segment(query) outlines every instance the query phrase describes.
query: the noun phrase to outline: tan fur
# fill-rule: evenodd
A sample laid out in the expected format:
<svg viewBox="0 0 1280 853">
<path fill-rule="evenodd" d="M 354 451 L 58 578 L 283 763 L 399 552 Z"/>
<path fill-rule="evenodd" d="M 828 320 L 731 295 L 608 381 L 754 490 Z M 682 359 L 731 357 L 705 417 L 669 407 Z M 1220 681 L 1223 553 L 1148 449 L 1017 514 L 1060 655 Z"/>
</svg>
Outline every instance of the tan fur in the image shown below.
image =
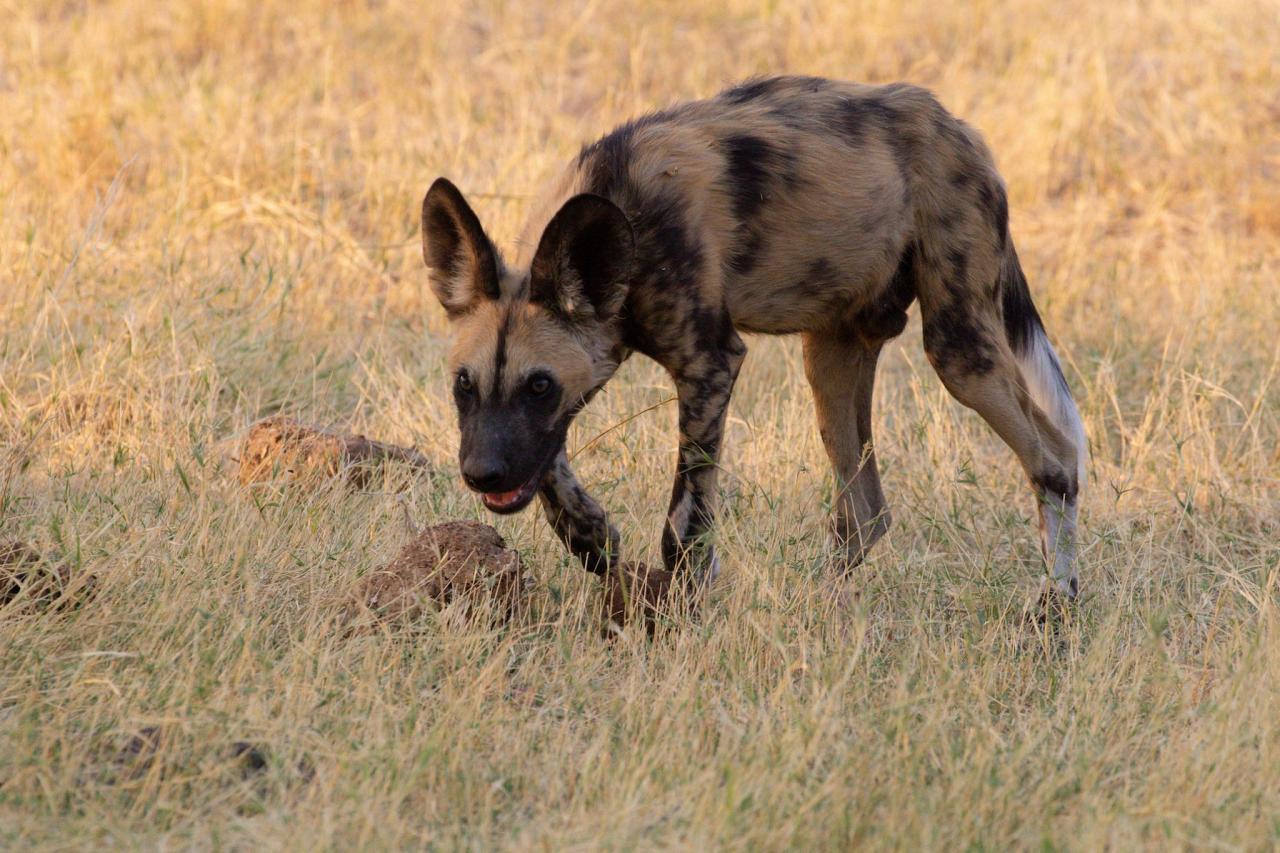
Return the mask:
<svg viewBox="0 0 1280 853">
<path fill-rule="evenodd" d="M 599 375 L 601 369 L 582 339 L 553 318 L 547 310 L 522 300 L 504 300 L 496 302 L 484 302 L 455 323 L 454 341 L 449 359 L 451 373 L 463 367 L 469 370 L 481 398 L 486 399 L 494 393 L 495 352 L 497 344 L 496 329 L 505 328 L 506 361 L 501 385 L 497 390 L 498 397 L 511 395 L 535 370 L 544 370 L 557 377 L 567 391 L 560 406 L 563 413 L 606 378 Z"/>
</svg>

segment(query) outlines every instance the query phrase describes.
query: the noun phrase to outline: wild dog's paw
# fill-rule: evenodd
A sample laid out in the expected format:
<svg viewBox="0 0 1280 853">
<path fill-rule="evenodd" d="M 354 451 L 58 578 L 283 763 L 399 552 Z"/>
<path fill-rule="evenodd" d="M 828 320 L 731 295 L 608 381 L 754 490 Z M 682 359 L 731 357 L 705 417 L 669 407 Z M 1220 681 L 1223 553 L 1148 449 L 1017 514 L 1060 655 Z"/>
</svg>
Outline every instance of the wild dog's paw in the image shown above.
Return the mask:
<svg viewBox="0 0 1280 853">
<path fill-rule="evenodd" d="M 629 625 L 639 620 L 650 637 L 655 634 L 659 620 L 670 611 L 675 576 L 670 571 L 653 568 L 638 562 L 616 564 L 604 575 L 602 636 L 608 639 L 622 632 Z"/>
</svg>

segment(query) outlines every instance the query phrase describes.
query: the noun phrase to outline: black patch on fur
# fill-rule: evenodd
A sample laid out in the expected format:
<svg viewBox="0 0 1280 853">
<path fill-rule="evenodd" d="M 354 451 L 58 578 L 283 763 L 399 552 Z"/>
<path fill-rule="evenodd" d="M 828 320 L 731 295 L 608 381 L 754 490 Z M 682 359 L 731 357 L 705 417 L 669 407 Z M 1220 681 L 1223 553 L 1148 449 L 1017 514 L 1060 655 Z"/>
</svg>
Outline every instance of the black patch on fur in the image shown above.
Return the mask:
<svg viewBox="0 0 1280 853">
<path fill-rule="evenodd" d="M 917 141 L 905 134 L 906 127 L 902 121 L 902 112 L 882 95 L 842 98 L 837 102 L 829 122 L 851 147 L 858 148 L 864 145 L 877 129 L 885 143 L 890 149 L 904 185 L 904 193 L 909 201 L 911 165 Z"/>
<path fill-rule="evenodd" d="M 961 222 L 962 216 L 962 209 L 955 207 L 948 207 L 937 214 L 936 221 L 938 229 L 943 232 L 950 232 Z"/>
<path fill-rule="evenodd" d="M 663 561 L 668 570 L 681 564 L 683 555 L 682 545 L 670 523 L 665 523 L 661 539 L 661 549 Z M 678 475 L 674 480 L 669 507 L 675 507 L 682 501 L 686 488 L 685 479 Z"/>
<path fill-rule="evenodd" d="M 784 90 L 789 89 L 814 93 L 822 91 L 830 86 L 830 81 L 818 77 L 794 75 L 752 78 L 723 91 L 717 97 L 721 100 L 732 105 L 740 105 L 767 98 Z"/>
<path fill-rule="evenodd" d="M 790 129 L 813 133 L 829 132 L 830 128 L 820 112 L 814 110 L 815 99 L 811 96 L 831 89 L 831 81 L 819 77 L 797 76 L 784 76 L 767 78 L 754 78 L 720 93 L 717 98 L 720 102 L 733 106 L 759 104 L 766 109 L 768 117 Z"/>
<path fill-rule="evenodd" d="M 896 145 L 895 126 L 902 116 L 898 110 L 879 96 L 866 96 L 864 97 L 843 97 L 836 103 L 831 120 L 832 125 L 853 146 L 861 145 L 874 127 L 884 131 L 891 145 Z"/>
<path fill-rule="evenodd" d="M 728 259 L 728 267 L 739 275 L 748 275 L 756 266 L 763 251 L 764 243 L 763 236 L 756 230 L 752 229 L 746 231 L 740 239 L 740 245 L 730 255 Z"/>
<path fill-rule="evenodd" d="M 832 261 L 826 257 L 818 257 L 809 263 L 802 279 L 794 285 L 792 289 L 810 292 L 837 287 L 840 283 L 840 272 Z"/>
<path fill-rule="evenodd" d="M 840 272 L 829 258 L 819 257 L 809 263 L 801 277 L 777 289 L 778 294 L 788 305 L 798 301 L 812 298 L 818 293 L 838 288 L 841 282 Z M 778 305 L 779 310 L 785 310 L 786 305 Z"/>
<path fill-rule="evenodd" d="M 968 308 L 963 302 L 957 300 L 935 312 L 924 324 L 925 348 L 935 369 L 941 373 L 955 372 L 967 375 L 984 375 L 994 369 L 994 353 L 992 343 L 987 339 Z"/>
<path fill-rule="evenodd" d="M 581 152 L 577 162 L 586 175 L 586 190 L 611 200 L 621 209 L 630 222 L 635 243 L 635 254 L 633 264 L 632 296 L 638 300 L 643 292 L 648 300 L 661 299 L 661 293 L 673 284 L 688 285 L 701 273 L 704 257 L 702 246 L 690 233 L 685 216 L 688 205 L 685 199 L 674 189 L 639 185 L 629 177 L 628 167 L 633 154 L 634 133 L 640 128 L 679 116 L 680 109 L 651 115 L 625 124 Z M 628 298 L 628 306 L 637 300 Z M 626 323 L 633 329 L 636 324 Z"/>
<path fill-rule="evenodd" d="M 841 100 L 836 109 L 833 124 L 850 145 L 857 147 L 864 143 L 868 128 L 869 115 L 863 105 L 863 101 L 857 99 Z"/>
<path fill-rule="evenodd" d="M 634 135 L 641 129 L 677 119 L 683 111 L 679 108 L 651 113 L 628 121 L 592 144 L 583 147 L 576 160 L 577 167 L 587 174 L 587 191 L 612 199 L 627 180 L 627 171 L 633 152 Z"/>
<path fill-rule="evenodd" d="M 496 400 L 500 395 L 502 384 L 502 375 L 505 368 L 507 357 L 506 346 L 511 320 L 511 312 L 509 308 L 503 312 L 503 316 L 499 327 L 496 341 L 494 371 L 494 376 L 491 397 Z"/>
<path fill-rule="evenodd" d="M 1007 194 L 1002 188 L 997 194 L 997 200 L 996 207 L 993 213 L 993 224 L 997 231 L 1000 249 L 1004 249 L 1007 243 L 1008 235 L 1008 215 L 1009 217 Z"/>
<path fill-rule="evenodd" d="M 777 182 L 787 185 L 794 183 L 796 175 L 794 154 L 761 137 L 748 134 L 737 134 L 725 138 L 719 143 L 725 159 L 724 183 L 733 214 L 738 223 L 737 244 L 728 256 L 727 263 L 730 269 L 743 276 L 755 268 L 764 247 L 764 236 L 756 221 L 769 196 L 771 187 Z"/>
<path fill-rule="evenodd" d="M 917 263 L 918 251 L 914 244 L 910 244 L 902 251 L 895 273 L 887 285 L 874 301 L 857 312 L 849 321 L 850 331 L 863 340 L 867 345 L 876 346 L 901 334 L 907 322 L 907 310 L 917 297 Z"/>
<path fill-rule="evenodd" d="M 741 105 L 769 95 L 776 90 L 781 83 L 783 78 L 775 77 L 771 78 L 753 78 L 721 92 L 719 98 L 730 104 Z"/>
<path fill-rule="evenodd" d="M 1076 476 L 1068 474 L 1060 470 L 1052 470 L 1038 473 L 1031 478 L 1034 485 L 1041 490 L 1055 496 L 1063 497 L 1070 501 L 1075 501 L 1078 494 L 1078 484 Z"/>
<path fill-rule="evenodd" d="M 660 276 L 668 282 L 681 285 L 691 286 L 703 269 L 704 254 L 702 246 L 691 234 L 685 219 L 686 202 L 674 193 L 663 193 L 643 200 L 633 220 L 637 234 L 642 235 L 644 250 L 639 263 L 642 274 L 646 271 L 651 275 Z"/>
<path fill-rule="evenodd" d="M 714 496 L 708 489 L 703 474 L 717 464 L 722 438 L 722 413 L 730 398 L 736 374 L 733 367 L 745 354 L 746 348 L 723 309 L 697 304 L 690 312 L 690 330 L 698 336 L 696 350 L 702 356 L 686 368 L 674 371 L 680 388 L 679 424 L 681 437 L 677 470 L 668 515 L 690 494 L 690 506 L 686 529 L 678 534 L 669 524 L 664 530 L 662 545 L 664 563 L 671 570 L 688 568 L 693 549 L 713 524 L 712 500 Z"/>
<path fill-rule="evenodd" d="M 618 533 L 608 523 L 603 510 L 576 481 L 562 482 L 562 486 L 570 486 L 563 502 L 557 493 L 550 474 L 543 481 L 539 489 L 546 516 L 570 552 L 579 558 L 587 572 L 603 575 L 620 552 Z M 564 418 L 565 427 L 582 408 L 578 404 Z"/>
<path fill-rule="evenodd" d="M 726 183 L 735 217 L 743 224 L 749 224 L 755 217 L 767 199 L 767 191 L 781 154 L 771 143 L 760 137 L 747 134 L 728 136 L 721 144 L 726 162 Z"/>
<path fill-rule="evenodd" d="M 966 125 L 960 120 L 942 111 L 935 119 L 934 128 L 938 135 L 946 140 L 950 144 L 958 158 L 963 162 L 971 162 L 976 157 L 980 156 L 979 150 L 966 131 Z M 953 182 L 956 175 L 952 175 Z"/>
<path fill-rule="evenodd" d="M 703 272 L 706 256 L 701 242 L 688 226 L 685 216 L 688 207 L 678 193 L 669 189 L 643 196 L 632 187 L 628 195 L 633 201 L 622 209 L 629 211 L 636 242 L 635 272 L 623 316 L 623 340 L 626 346 L 665 364 L 672 353 L 682 348 L 695 348 L 700 333 L 689 305 L 690 295 Z"/>
<path fill-rule="evenodd" d="M 968 254 L 961 249 L 953 247 L 947 252 L 947 260 L 951 270 L 948 280 L 948 284 L 951 290 L 958 293 L 966 291 L 966 279 L 968 268 Z"/>
<path fill-rule="evenodd" d="M 983 210 L 996 236 L 998 249 L 1003 250 L 1007 242 L 1008 224 L 1008 205 L 1007 196 L 1002 186 L 993 180 L 979 183 L 979 200 Z"/>
<path fill-rule="evenodd" d="M 898 109 L 890 104 L 880 94 L 862 99 L 863 109 L 878 121 L 883 128 L 890 128 L 900 120 L 901 114 Z"/>
<path fill-rule="evenodd" d="M 903 121 L 902 112 L 887 99 L 888 92 L 864 100 L 864 109 L 883 129 L 886 140 L 892 152 L 905 186 L 909 191 L 911 166 L 918 140 L 912 136 L 908 136 L 909 124 Z"/>
<path fill-rule="evenodd" d="M 999 286 L 999 292 L 1003 322 L 1008 342 L 1015 353 L 1024 354 L 1029 350 L 1035 336 L 1043 332 L 1043 324 L 1032 299 L 1026 279 L 1020 267 L 1016 252 L 1010 247 L 1002 262 Z"/>
<path fill-rule="evenodd" d="M 589 191 L 611 198 L 618 183 L 624 180 L 631 156 L 631 149 L 635 128 L 634 123 L 628 123 L 615 130 L 591 145 L 584 148 L 579 154 L 577 162 L 579 168 L 584 170 L 587 176 L 586 184 Z"/>
</svg>

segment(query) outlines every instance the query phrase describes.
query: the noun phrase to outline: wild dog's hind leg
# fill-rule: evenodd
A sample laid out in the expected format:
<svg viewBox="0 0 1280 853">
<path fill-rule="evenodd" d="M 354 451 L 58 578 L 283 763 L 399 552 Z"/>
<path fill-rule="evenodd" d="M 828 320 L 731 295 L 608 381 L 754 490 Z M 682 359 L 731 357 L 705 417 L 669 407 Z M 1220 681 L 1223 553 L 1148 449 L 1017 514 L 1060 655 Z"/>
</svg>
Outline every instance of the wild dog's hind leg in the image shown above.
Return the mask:
<svg viewBox="0 0 1280 853">
<path fill-rule="evenodd" d="M 718 561 L 709 538 L 719 499 L 717 488 L 719 459 L 727 410 L 733 387 L 746 352 L 746 346 L 732 329 L 726 315 L 722 319 L 723 331 L 714 347 L 696 349 L 678 362 L 667 365 L 677 386 L 680 436 L 677 467 L 662 545 L 663 560 L 669 570 L 691 572 L 690 580 L 711 581 L 718 571 Z"/>
<path fill-rule="evenodd" d="M 570 552 L 579 558 L 589 572 L 604 575 L 619 555 L 619 533 L 607 520 L 603 509 L 579 484 L 569 464 L 565 451 L 562 447 L 557 457 L 543 480 L 539 493 L 545 516 Z"/>
<path fill-rule="evenodd" d="M 881 487 L 871 436 L 871 410 L 875 372 L 881 344 L 867 342 L 853 334 L 841 331 L 806 333 L 803 338 L 805 371 L 813 391 L 820 434 L 834 470 L 836 481 L 836 502 L 833 531 L 837 544 L 843 549 L 842 570 L 858 566 L 872 546 L 889 529 L 890 519 Z"/>
<path fill-rule="evenodd" d="M 926 354 L 949 392 L 961 403 L 977 412 L 1016 453 L 1039 497 L 1042 548 L 1057 590 L 1073 599 L 1078 593 L 1079 584 L 1076 567 L 1076 529 L 1079 451 L 1068 432 L 1053 421 L 1034 401 L 998 317 L 980 301 L 958 297 L 940 306 L 922 303 Z"/>
</svg>

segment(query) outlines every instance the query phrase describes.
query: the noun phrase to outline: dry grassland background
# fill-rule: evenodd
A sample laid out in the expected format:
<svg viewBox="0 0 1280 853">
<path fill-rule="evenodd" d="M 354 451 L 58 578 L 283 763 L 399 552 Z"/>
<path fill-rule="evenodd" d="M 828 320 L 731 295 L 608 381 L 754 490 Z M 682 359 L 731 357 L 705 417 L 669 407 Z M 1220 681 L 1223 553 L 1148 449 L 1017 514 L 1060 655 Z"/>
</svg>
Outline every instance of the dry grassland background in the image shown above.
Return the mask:
<svg viewBox="0 0 1280 853">
<path fill-rule="evenodd" d="M 73 2 L 0 0 L 0 539 L 21 539 L 97 578 L 96 595 L 77 609 L 0 609 L 0 845 L 627 847 L 722 845 L 732 847 L 1266 847 L 1280 844 L 1280 302 L 1280 9 L 1275 2 L 665 2 Z M 829 480 L 795 341 L 755 338 L 730 414 L 721 545 L 726 570 L 702 615 L 656 638 L 598 639 L 600 583 L 569 561 L 535 511 L 497 522 L 537 580 L 530 613 L 501 630 L 444 611 L 407 630 L 345 637 L 334 629 L 332 600 L 397 551 L 406 534 L 391 489 L 402 486 L 419 523 L 485 516 L 456 476 L 456 427 L 443 369 L 448 329 L 422 269 L 416 218 L 423 191 L 441 173 L 465 188 L 497 241 L 509 245 L 538 186 L 583 144 L 632 114 L 709 93 L 750 74 L 788 70 L 876 82 L 917 81 L 985 133 L 1010 187 L 1013 232 L 1040 308 L 1080 402 L 1094 454 L 1081 534 L 1084 601 L 1055 636 L 1023 619 L 1042 574 L 1030 492 L 1011 454 L 974 415 L 951 401 L 921 355 L 918 318 L 882 358 L 874 424 L 895 527 L 838 601 L 824 567 Z M 659 368 L 633 359 L 570 433 L 570 450 L 621 423 L 577 458 L 582 476 L 613 512 L 629 555 L 654 560 L 674 459 L 674 413 L 671 386 Z M 235 478 L 235 443 L 252 421 L 277 412 L 419 448 L 438 468 L 428 477 L 393 468 L 373 491 L 241 489 Z"/>
</svg>

